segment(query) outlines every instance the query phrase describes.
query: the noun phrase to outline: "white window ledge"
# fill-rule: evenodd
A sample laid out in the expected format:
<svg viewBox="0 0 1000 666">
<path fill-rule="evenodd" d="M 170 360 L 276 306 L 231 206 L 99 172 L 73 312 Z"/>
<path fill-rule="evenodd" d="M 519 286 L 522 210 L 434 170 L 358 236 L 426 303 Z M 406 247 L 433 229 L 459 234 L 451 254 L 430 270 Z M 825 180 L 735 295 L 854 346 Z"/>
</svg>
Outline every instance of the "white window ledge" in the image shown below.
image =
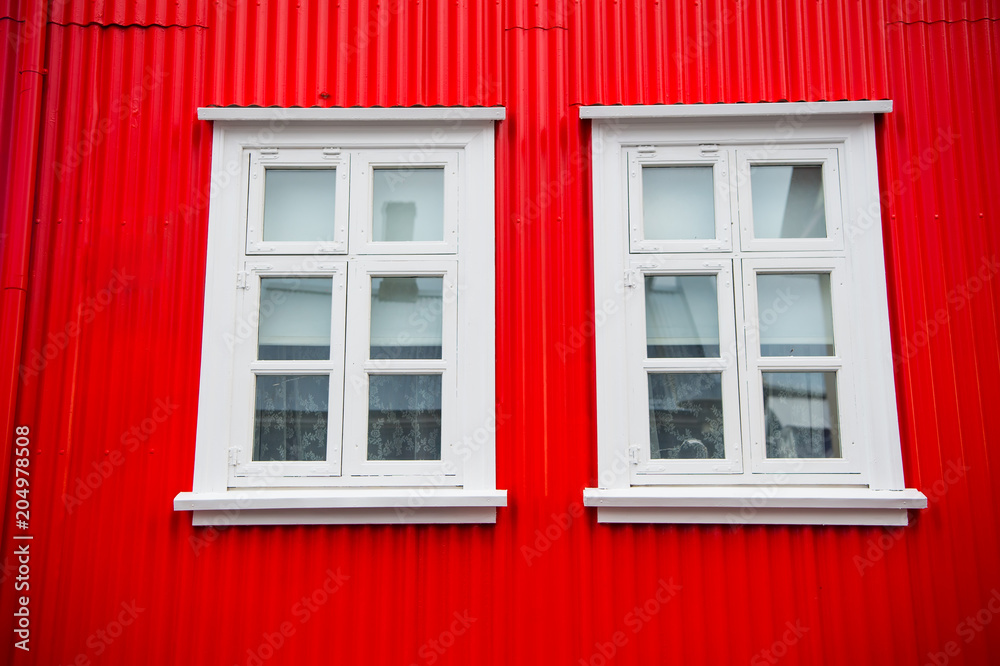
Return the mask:
<svg viewBox="0 0 1000 666">
<path fill-rule="evenodd" d="M 181 492 L 174 499 L 174 509 L 178 511 L 194 511 L 193 524 L 203 526 L 309 524 L 408 524 L 431 523 L 496 523 L 496 507 L 505 507 L 507 503 L 506 490 L 474 492 L 457 489 L 426 488 L 422 489 L 270 489 L 217 492 Z"/>
<path fill-rule="evenodd" d="M 873 490 L 866 488 L 800 487 L 749 486 L 726 487 L 679 486 L 675 487 L 635 487 L 624 489 L 608 489 L 588 488 L 584 489 L 584 505 L 598 508 L 598 523 L 681 523 L 873 525 L 907 525 L 907 510 L 926 508 L 927 497 L 916 489 L 894 490 Z"/>
</svg>

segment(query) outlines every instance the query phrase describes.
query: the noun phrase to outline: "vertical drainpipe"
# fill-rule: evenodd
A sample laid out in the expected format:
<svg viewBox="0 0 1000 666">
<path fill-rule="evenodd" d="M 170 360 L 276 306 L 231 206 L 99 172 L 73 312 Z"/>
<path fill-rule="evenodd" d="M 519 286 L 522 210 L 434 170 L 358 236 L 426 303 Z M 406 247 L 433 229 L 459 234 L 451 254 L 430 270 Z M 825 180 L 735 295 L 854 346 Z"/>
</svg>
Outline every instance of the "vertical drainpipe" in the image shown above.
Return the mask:
<svg viewBox="0 0 1000 666">
<path fill-rule="evenodd" d="M 24 329 L 31 244 L 44 77 L 45 40 L 48 20 L 47 0 L 30 0 L 17 44 L 13 136 L 10 164 L 9 194 L 4 215 L 4 234 L 0 299 L 0 444 L 0 516 L 5 516 L 11 457 L 14 441 L 16 399 L 20 382 L 18 370 Z"/>
</svg>

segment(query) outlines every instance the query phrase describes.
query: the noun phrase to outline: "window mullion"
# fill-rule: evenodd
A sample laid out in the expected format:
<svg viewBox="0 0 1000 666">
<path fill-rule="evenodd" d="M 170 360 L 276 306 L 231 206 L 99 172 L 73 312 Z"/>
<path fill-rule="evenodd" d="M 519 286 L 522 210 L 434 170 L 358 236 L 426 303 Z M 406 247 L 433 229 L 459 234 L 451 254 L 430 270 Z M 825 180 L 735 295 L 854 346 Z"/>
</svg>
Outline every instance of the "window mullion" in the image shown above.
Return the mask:
<svg viewBox="0 0 1000 666">
<path fill-rule="evenodd" d="M 344 405 L 343 454 L 345 476 L 358 473 L 366 457 L 368 402 L 368 378 L 365 366 L 369 351 L 368 326 L 367 320 L 370 315 L 368 277 L 363 259 L 354 259 L 349 267 L 346 314 Z"/>
<path fill-rule="evenodd" d="M 750 336 L 749 316 L 753 313 L 748 310 L 745 292 L 743 285 L 743 262 L 739 250 L 738 240 L 733 246 L 736 248 L 732 262 L 732 302 L 734 337 L 733 349 L 734 369 L 737 374 L 739 430 L 740 436 L 740 450 L 743 462 L 743 475 L 751 475 L 753 458 L 752 435 L 753 429 L 750 398 L 755 381 L 749 365 L 747 349 L 751 343 Z M 736 223 L 733 228 L 739 228 Z"/>
<path fill-rule="evenodd" d="M 744 430 L 745 443 L 751 463 L 748 472 L 758 472 L 758 465 L 766 458 L 763 439 L 764 429 L 764 411 L 759 353 L 760 337 L 760 314 L 757 302 L 755 279 L 755 272 L 750 261 L 740 258 L 735 261 L 739 266 L 741 297 L 740 301 L 743 318 L 742 323 L 744 344 L 741 356 L 745 372 L 743 404 L 746 406 Z"/>
</svg>

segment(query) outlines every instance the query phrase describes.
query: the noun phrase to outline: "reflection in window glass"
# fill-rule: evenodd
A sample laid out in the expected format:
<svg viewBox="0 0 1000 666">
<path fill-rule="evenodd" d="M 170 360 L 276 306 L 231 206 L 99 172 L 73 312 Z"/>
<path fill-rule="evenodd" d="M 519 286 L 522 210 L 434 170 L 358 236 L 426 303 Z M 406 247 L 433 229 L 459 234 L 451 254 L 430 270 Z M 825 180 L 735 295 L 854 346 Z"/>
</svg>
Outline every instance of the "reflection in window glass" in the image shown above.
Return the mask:
<svg viewBox="0 0 1000 666">
<path fill-rule="evenodd" d="M 761 356 L 830 356 L 834 354 L 833 322 L 830 277 L 829 273 L 791 273 L 787 274 L 758 274 L 757 282 Z"/>
<path fill-rule="evenodd" d="M 371 318 L 370 359 L 440 359 L 442 351 L 442 299 L 443 277 L 371 277 Z"/>
<path fill-rule="evenodd" d="M 326 459 L 328 419 L 329 375 L 257 375 L 256 380 L 253 457 L 253 461 L 321 461 Z"/>
<path fill-rule="evenodd" d="M 827 234 L 825 219 L 825 205 L 821 166 L 752 166 L 750 170 L 752 191 L 754 236 L 758 238 L 825 238 Z"/>
<path fill-rule="evenodd" d="M 258 359 L 263 360 L 328 360 L 330 355 L 332 296 L 332 279 L 328 277 L 302 278 L 262 278 L 259 308 L 258 343 Z"/>
<path fill-rule="evenodd" d="M 643 237 L 648 240 L 716 239 L 713 168 L 709 166 L 647 166 L 642 168 Z"/>
<path fill-rule="evenodd" d="M 441 454 L 442 378 L 440 374 L 428 375 L 385 375 L 369 375 L 368 460 L 378 461 L 393 460 L 440 460 Z"/>
<path fill-rule="evenodd" d="M 721 373 L 648 373 L 650 445 L 650 458 L 655 459 L 720 459 L 725 457 Z"/>
<path fill-rule="evenodd" d="M 763 384 L 767 457 L 772 458 L 841 458 L 841 450 L 836 382 L 836 372 L 763 372 Z"/>
<path fill-rule="evenodd" d="M 443 241 L 444 237 L 444 168 L 375 168 L 374 173 L 373 214 L 373 242 Z"/>
<path fill-rule="evenodd" d="M 647 353 L 648 358 L 718 357 L 720 352 L 718 299 L 715 275 L 672 275 L 668 276 L 645 276 L 645 302 Z"/>
<path fill-rule="evenodd" d="M 266 169 L 263 228 L 263 241 L 286 242 L 313 242 L 332 241 L 334 237 L 335 217 L 336 169 Z"/>
</svg>

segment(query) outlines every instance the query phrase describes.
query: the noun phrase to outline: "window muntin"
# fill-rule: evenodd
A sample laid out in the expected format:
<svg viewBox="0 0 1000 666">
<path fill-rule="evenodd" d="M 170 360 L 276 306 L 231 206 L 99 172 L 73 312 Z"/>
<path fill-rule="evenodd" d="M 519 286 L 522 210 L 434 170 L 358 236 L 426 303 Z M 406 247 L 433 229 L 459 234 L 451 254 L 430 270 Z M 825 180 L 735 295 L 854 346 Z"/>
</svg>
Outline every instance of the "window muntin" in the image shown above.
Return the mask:
<svg viewBox="0 0 1000 666">
<path fill-rule="evenodd" d="M 455 152 L 424 151 L 431 166 L 389 162 L 403 154 L 392 151 L 362 151 L 352 156 L 365 179 L 365 187 L 350 188 L 352 216 L 347 223 L 352 244 L 356 241 L 363 252 L 326 265 L 332 274 L 319 275 L 305 268 L 314 263 L 310 258 L 274 255 L 271 263 L 247 263 L 251 287 L 243 303 L 243 318 L 255 325 L 256 355 L 247 359 L 253 377 L 235 382 L 234 394 L 252 393 L 252 446 L 238 447 L 230 481 L 234 485 L 254 485 L 264 479 L 298 485 L 322 485 L 334 477 L 346 485 L 366 485 L 376 476 L 381 485 L 408 485 L 432 478 L 442 486 L 460 486 L 462 475 L 448 447 L 457 435 L 457 238 L 434 240 L 434 233 L 456 226 L 457 205 L 445 205 L 449 186 L 454 201 L 457 187 Z M 376 210 L 391 211 L 393 206 L 407 207 L 410 240 L 366 240 L 363 231 L 376 228 Z M 311 178 L 313 189 L 324 188 L 329 181 Z M 299 197 L 308 201 L 312 195 L 299 183 Z M 422 216 L 432 222 L 413 225 Z"/>
<path fill-rule="evenodd" d="M 315 253 L 331 249 L 327 240 L 266 241 L 256 247 L 272 248 L 266 261 L 246 261 L 247 289 L 241 305 L 242 319 L 252 325 L 255 348 L 242 352 L 232 392 L 244 409 L 235 411 L 233 427 L 237 443 L 229 481 L 232 487 L 362 485 L 405 486 L 432 483 L 439 487 L 460 487 L 464 476 L 451 448 L 459 433 L 457 350 L 458 304 L 458 152 L 425 148 L 417 153 L 378 149 L 296 149 L 251 149 L 250 200 L 254 199 L 255 172 L 264 176 L 264 230 L 271 219 L 298 212 L 332 217 L 335 213 L 314 204 L 318 201 L 330 202 L 346 192 L 349 214 L 335 223 L 356 253 L 314 260 Z M 349 173 L 350 179 L 330 193 L 331 175 Z M 267 207 L 268 182 L 278 183 L 271 196 L 279 205 Z M 306 245 L 314 256 L 296 255 Z M 248 214 L 248 239 L 255 219 Z M 254 172 L 254 157 L 264 165 Z"/>
<path fill-rule="evenodd" d="M 791 475 L 806 482 L 822 481 L 823 475 L 859 474 L 849 421 L 855 418 L 852 404 L 841 396 L 846 370 L 842 350 L 850 347 L 838 307 L 843 307 L 844 250 L 839 248 L 842 203 L 828 201 L 831 194 L 840 199 L 840 148 L 710 144 L 703 146 L 651 146 L 628 148 L 628 195 L 630 290 L 642 283 L 642 308 L 627 304 L 631 328 L 646 332 L 638 353 L 630 347 L 628 385 L 633 485 L 668 483 L 679 474 L 729 474 L 751 479 L 768 474 Z M 737 210 L 739 224 L 726 226 L 736 238 L 697 246 L 705 239 L 651 240 L 647 233 L 636 244 L 636 220 L 649 229 L 650 184 L 666 181 L 659 170 L 672 169 L 711 169 L 696 177 L 678 170 L 687 187 L 667 186 L 669 202 L 656 210 L 679 211 L 686 219 L 704 212 L 712 199 L 715 212 Z M 794 382 L 780 380 L 822 377 L 823 395 L 815 387 L 790 410 Z M 683 265 L 724 267 L 718 276 L 741 275 L 740 283 L 701 272 L 683 273 Z M 774 228 L 773 238 L 756 238 L 753 211 L 761 217 L 759 229 Z M 784 417 L 797 422 L 782 426 L 773 408 L 783 401 Z M 739 171 L 729 174 L 725 164 L 738 163 Z M 685 196 L 704 203 L 681 205 Z M 695 156 L 710 165 L 695 166 Z M 713 190 L 706 195 L 704 184 L 711 183 Z"/>
</svg>

